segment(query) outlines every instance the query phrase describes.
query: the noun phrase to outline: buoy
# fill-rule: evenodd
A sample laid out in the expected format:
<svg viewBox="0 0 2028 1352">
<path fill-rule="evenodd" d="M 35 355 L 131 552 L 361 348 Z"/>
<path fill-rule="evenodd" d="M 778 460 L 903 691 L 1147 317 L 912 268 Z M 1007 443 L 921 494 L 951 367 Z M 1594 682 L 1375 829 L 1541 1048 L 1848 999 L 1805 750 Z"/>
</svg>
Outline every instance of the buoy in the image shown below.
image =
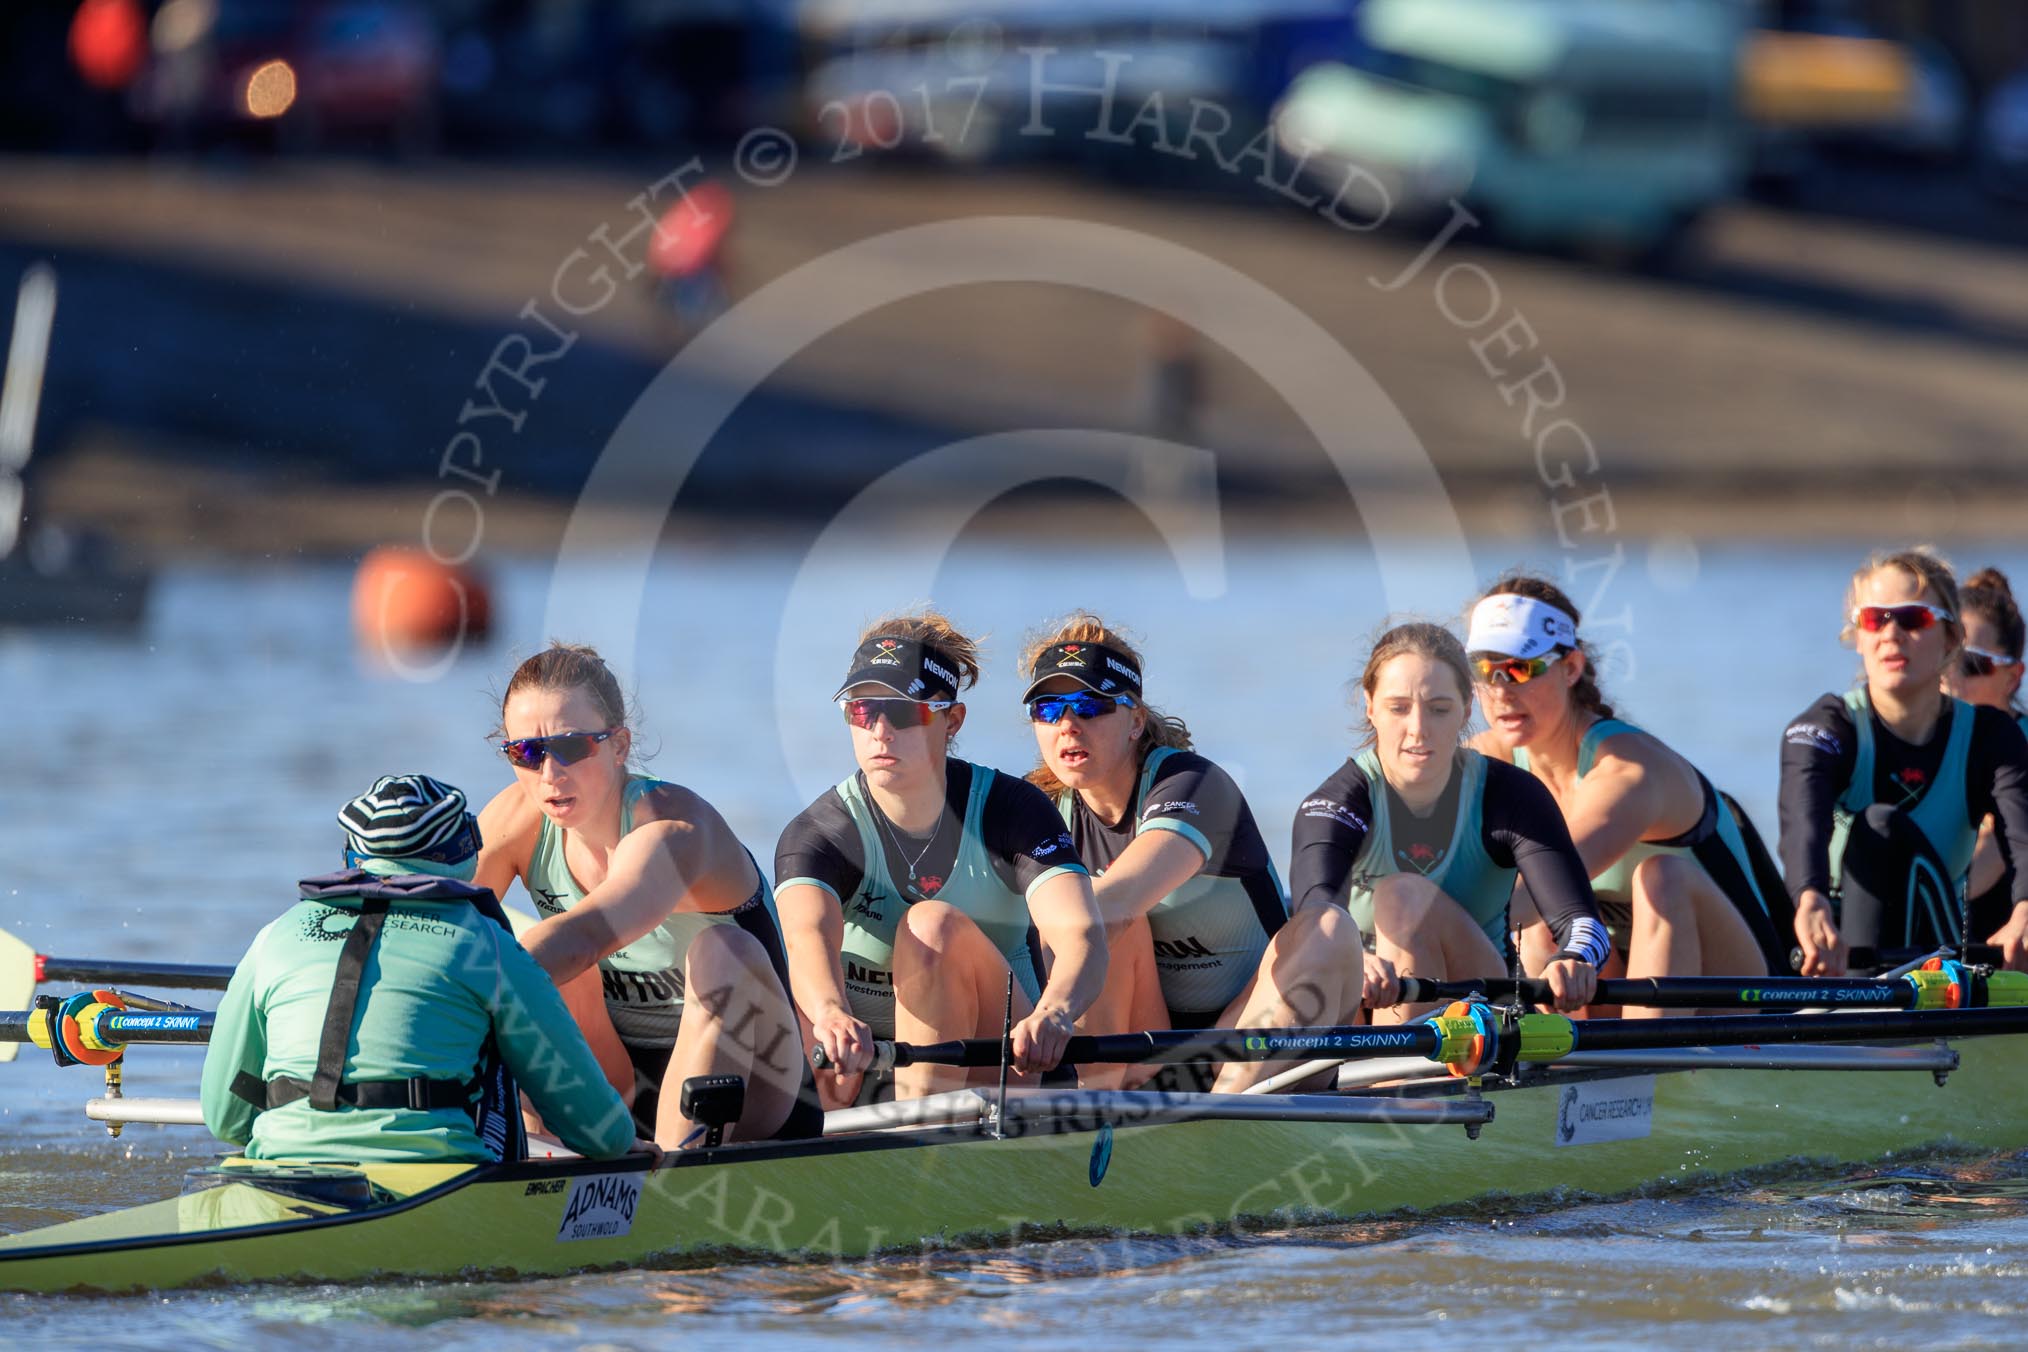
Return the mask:
<svg viewBox="0 0 2028 1352">
<path fill-rule="evenodd" d="M 119 90 L 132 83 L 146 59 L 147 23 L 136 0 L 83 0 L 74 14 L 68 36 L 69 52 L 74 65 L 86 83 L 100 90 Z"/>
<path fill-rule="evenodd" d="M 381 655 L 483 640 L 490 628 L 490 597 L 484 584 L 470 569 L 445 563 L 424 550 L 405 546 L 380 546 L 367 553 L 356 572 L 352 597 L 353 628 L 359 644 L 370 654 Z"/>
</svg>

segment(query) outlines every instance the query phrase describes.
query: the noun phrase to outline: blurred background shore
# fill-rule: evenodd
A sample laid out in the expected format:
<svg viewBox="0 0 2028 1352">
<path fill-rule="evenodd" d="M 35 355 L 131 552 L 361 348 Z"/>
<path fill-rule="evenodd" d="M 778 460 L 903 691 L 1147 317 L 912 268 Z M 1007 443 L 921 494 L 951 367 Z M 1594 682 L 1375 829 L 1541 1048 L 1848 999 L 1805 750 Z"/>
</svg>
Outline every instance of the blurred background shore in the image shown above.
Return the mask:
<svg viewBox="0 0 2028 1352">
<path fill-rule="evenodd" d="M 31 512 L 106 532 L 140 554 L 347 552 L 414 531 L 472 399 L 513 397 L 514 434 L 485 442 L 496 519 L 488 550 L 551 551 L 614 425 L 703 323 L 805 262 L 922 222 L 1023 214 L 1115 227 L 1215 258 L 1294 304 L 1369 372 L 1415 433 L 1469 531 L 1540 536 L 1558 502 L 1514 378 L 1549 362 L 1562 416 L 1583 429 L 1617 531 L 1765 537 L 2006 533 L 2028 502 L 2028 8 L 2002 1 L 1747 4 L 1718 0 L 1049 5 L 561 3 L 261 3 L 255 0 L 11 4 L 0 19 L 0 276 L 46 261 L 62 281 L 29 477 Z M 1112 295 L 1011 283 L 927 294 L 874 310 L 802 350 L 741 405 L 687 479 L 676 512 L 700 529 L 788 527 L 827 519 L 878 475 L 950 440 L 1042 425 L 1142 432 L 1211 449 L 1228 524 L 1339 526 L 1339 475 L 1277 390 L 1217 344 Z M 595 231 L 624 235 L 647 193 L 662 212 L 707 182 L 730 210 L 692 258 L 622 277 L 609 301 L 572 320 L 568 359 L 523 368 L 540 395 L 485 366 Z M 1104 508 L 1089 488 L 1059 482 L 1002 505 L 1019 529 Z M 800 138 L 794 171 L 765 182 L 735 170 L 744 135 L 774 126 Z M 1367 195 L 1336 195 L 1337 224 L 1292 200 L 1353 182 Z M 1189 138 L 1208 106 L 1234 129 L 1217 144 Z M 1435 274 L 1468 264 L 1446 295 Z"/>
</svg>

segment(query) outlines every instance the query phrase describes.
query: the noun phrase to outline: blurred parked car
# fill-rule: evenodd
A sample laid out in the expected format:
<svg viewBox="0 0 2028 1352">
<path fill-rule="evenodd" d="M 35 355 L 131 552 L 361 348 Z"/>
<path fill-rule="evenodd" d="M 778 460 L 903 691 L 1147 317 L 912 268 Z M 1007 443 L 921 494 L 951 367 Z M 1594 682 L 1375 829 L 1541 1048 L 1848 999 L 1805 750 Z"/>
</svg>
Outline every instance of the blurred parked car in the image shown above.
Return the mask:
<svg viewBox="0 0 2028 1352">
<path fill-rule="evenodd" d="M 1736 191 L 1747 147 L 1736 113 L 1738 12 L 1727 2 L 1630 5 L 1621 0 L 1369 0 L 1359 12 L 1363 50 L 1349 62 L 1320 64 L 1300 77 L 1275 113 L 1276 137 L 1291 154 L 1305 155 L 1312 186 L 1333 193 L 1353 184 L 1344 214 L 1409 218 L 1443 214 L 1459 198 L 1511 241 L 1539 245 L 1600 245 L 1639 252 L 1664 248 L 1681 236 L 1705 209 Z"/>
</svg>

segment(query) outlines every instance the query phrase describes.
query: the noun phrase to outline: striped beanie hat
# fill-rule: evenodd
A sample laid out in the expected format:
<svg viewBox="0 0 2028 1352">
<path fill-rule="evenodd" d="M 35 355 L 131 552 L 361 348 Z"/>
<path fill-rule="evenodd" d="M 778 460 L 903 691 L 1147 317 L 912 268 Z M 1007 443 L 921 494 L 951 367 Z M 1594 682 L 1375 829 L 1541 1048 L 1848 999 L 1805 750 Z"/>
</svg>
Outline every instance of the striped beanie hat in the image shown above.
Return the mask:
<svg viewBox="0 0 2028 1352">
<path fill-rule="evenodd" d="M 425 872 L 464 876 L 478 850 L 480 839 L 475 818 L 469 813 L 463 791 L 423 774 L 383 776 L 365 793 L 346 804 L 337 815 L 345 832 L 348 863 L 381 874 Z"/>
</svg>

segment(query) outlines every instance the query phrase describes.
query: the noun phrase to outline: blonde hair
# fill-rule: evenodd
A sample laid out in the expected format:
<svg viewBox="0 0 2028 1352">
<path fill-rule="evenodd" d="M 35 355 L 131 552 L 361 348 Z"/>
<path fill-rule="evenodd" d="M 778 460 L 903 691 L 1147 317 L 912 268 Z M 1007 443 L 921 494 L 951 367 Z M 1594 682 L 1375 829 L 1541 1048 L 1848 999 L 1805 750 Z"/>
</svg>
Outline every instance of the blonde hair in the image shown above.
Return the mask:
<svg viewBox="0 0 2028 1352">
<path fill-rule="evenodd" d="M 957 668 L 959 690 L 975 686 L 980 675 L 979 644 L 958 630 L 947 616 L 927 606 L 917 609 L 889 614 L 871 623 L 862 631 L 858 643 L 862 644 L 877 637 L 897 637 L 933 647 L 948 657 Z"/>
<path fill-rule="evenodd" d="M 1839 639 L 1850 646 L 1857 635 L 1851 617 L 1858 604 L 1859 590 L 1866 580 L 1883 568 L 1895 568 L 1914 579 L 1922 590 L 1929 592 L 1951 617 L 1945 626 L 1949 652 L 1962 647 L 1964 632 L 1959 591 L 1950 563 L 1928 545 L 1895 550 L 1875 550 L 1852 576 L 1845 597 L 1845 611 Z"/>
<path fill-rule="evenodd" d="M 522 661 L 514 671 L 500 700 L 503 726 L 506 704 L 523 689 L 562 691 L 584 689 L 596 704 L 607 728 L 629 726 L 629 710 L 618 680 L 598 652 L 590 645 L 570 644 L 553 638 L 548 647 Z"/>
<path fill-rule="evenodd" d="M 630 708 L 618 680 L 597 650 L 590 645 L 566 643 L 552 638 L 549 646 L 525 659 L 515 669 L 500 700 L 500 720 L 492 736 L 504 738 L 506 705 L 522 690 L 568 691 L 583 689 L 596 706 L 606 729 L 630 729 L 639 712 Z"/>
<path fill-rule="evenodd" d="M 1424 621 L 1412 621 L 1392 626 L 1375 641 L 1357 683 L 1370 701 L 1375 692 L 1380 672 L 1388 662 L 1399 656 L 1411 654 L 1441 662 L 1453 672 L 1467 710 L 1467 727 L 1473 687 L 1469 662 L 1462 641 L 1446 626 Z M 1363 721 L 1364 738 L 1361 746 L 1371 746 L 1378 739 L 1369 717 Z"/>
<path fill-rule="evenodd" d="M 1060 643 L 1082 643 L 1107 646 L 1119 652 L 1127 662 L 1145 675 L 1147 666 L 1140 651 L 1124 634 L 1090 612 L 1078 611 L 1066 616 L 1030 636 L 1021 653 L 1020 671 L 1025 683 L 1032 675 L 1034 663 L 1046 649 Z M 1137 700 L 1145 716 L 1145 724 L 1133 750 L 1136 766 L 1144 764 L 1148 755 L 1158 748 L 1191 749 L 1194 744 L 1184 721 L 1159 711 L 1142 700 Z M 1027 775 L 1027 780 L 1053 799 L 1067 789 L 1044 761 Z"/>
</svg>

